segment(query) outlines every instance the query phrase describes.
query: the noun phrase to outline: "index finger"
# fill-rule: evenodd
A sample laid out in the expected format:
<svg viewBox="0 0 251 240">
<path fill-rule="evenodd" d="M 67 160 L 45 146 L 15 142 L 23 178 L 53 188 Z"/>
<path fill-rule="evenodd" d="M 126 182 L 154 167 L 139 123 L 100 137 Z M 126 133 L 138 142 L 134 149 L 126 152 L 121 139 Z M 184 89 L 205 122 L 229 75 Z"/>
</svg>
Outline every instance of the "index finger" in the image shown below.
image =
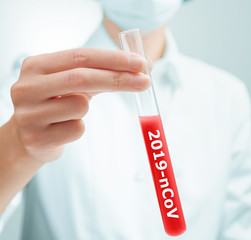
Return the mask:
<svg viewBox="0 0 251 240">
<path fill-rule="evenodd" d="M 81 67 L 87 68 L 91 68 L 112 70 L 119 71 L 136 72 L 140 72 L 145 69 L 146 61 L 145 59 L 134 53 L 130 53 L 118 50 L 109 50 L 93 48 L 80 48 L 78 49 L 74 49 L 51 53 L 43 54 L 33 57 L 32 56 L 33 60 L 36 64 L 36 69 L 41 73 L 47 74 L 54 73 Z"/>
</svg>

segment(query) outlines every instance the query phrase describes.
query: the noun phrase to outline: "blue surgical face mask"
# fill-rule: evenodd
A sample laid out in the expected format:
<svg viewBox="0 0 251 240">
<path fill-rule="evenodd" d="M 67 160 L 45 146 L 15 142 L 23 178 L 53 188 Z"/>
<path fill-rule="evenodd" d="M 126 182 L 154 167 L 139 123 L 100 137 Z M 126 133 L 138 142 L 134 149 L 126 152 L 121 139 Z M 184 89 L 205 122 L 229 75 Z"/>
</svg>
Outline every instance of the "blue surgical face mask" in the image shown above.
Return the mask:
<svg viewBox="0 0 251 240">
<path fill-rule="evenodd" d="M 99 0 L 104 9 L 104 13 L 108 18 L 119 26 L 123 30 L 134 28 L 139 28 L 143 30 L 152 30 L 157 28 L 161 26 L 170 20 L 180 7 L 183 1 L 181 0 Z"/>
</svg>

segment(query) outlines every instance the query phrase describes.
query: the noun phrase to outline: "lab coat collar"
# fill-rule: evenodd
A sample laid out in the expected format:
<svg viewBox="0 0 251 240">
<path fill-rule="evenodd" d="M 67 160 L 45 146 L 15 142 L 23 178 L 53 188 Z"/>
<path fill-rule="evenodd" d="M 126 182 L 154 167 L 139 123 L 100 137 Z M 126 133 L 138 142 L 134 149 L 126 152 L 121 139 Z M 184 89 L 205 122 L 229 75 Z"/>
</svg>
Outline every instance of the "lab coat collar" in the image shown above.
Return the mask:
<svg viewBox="0 0 251 240">
<path fill-rule="evenodd" d="M 178 48 L 172 33 L 171 32 L 169 28 L 166 28 L 165 32 L 166 40 L 166 47 L 162 60 L 163 58 L 168 59 L 173 59 L 177 57 L 178 55 Z"/>
<path fill-rule="evenodd" d="M 155 65 L 157 66 L 155 67 L 160 69 L 155 69 L 156 71 L 160 71 L 162 75 L 161 80 L 163 85 L 164 84 L 169 84 L 172 89 L 174 90 L 178 88 L 182 87 L 182 83 L 181 78 L 178 71 L 177 65 L 180 56 L 176 42 L 169 28 L 166 28 L 165 32 L 166 40 L 166 46 L 165 51 L 162 58 L 156 61 Z"/>
</svg>

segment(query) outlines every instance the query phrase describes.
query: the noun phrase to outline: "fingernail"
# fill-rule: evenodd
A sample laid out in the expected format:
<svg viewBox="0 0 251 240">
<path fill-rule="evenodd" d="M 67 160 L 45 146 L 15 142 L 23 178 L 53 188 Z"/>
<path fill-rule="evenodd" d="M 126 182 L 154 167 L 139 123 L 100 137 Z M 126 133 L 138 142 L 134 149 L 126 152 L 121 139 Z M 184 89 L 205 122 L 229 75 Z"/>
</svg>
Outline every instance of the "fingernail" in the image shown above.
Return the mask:
<svg viewBox="0 0 251 240">
<path fill-rule="evenodd" d="M 151 81 L 149 76 L 145 74 L 139 74 L 135 76 L 134 77 L 133 82 L 135 89 L 140 90 L 146 89 L 150 84 Z"/>
<path fill-rule="evenodd" d="M 130 68 L 134 71 L 140 72 L 144 70 L 145 68 L 146 70 L 146 61 L 143 57 L 136 55 L 129 58 L 129 64 Z"/>
</svg>

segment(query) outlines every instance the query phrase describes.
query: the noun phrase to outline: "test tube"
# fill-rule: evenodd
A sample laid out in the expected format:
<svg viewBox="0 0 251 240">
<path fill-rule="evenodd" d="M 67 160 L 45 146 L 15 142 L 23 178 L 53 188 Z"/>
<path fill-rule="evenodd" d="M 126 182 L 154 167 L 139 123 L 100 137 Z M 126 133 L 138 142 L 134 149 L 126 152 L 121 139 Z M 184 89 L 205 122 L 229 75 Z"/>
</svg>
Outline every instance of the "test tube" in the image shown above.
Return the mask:
<svg viewBox="0 0 251 240">
<path fill-rule="evenodd" d="M 161 119 L 154 91 L 153 84 L 146 91 L 134 93 L 139 113 L 139 119 L 147 153 L 156 192 L 159 206 L 165 231 L 169 236 L 177 236 L 182 234 L 186 229 L 186 225 L 178 192 L 170 157 Z M 125 31 L 119 33 L 120 44 L 123 51 L 135 53 L 145 58 L 146 56 L 139 28 Z M 151 78 L 148 66 L 147 65 L 146 73 Z"/>
</svg>

